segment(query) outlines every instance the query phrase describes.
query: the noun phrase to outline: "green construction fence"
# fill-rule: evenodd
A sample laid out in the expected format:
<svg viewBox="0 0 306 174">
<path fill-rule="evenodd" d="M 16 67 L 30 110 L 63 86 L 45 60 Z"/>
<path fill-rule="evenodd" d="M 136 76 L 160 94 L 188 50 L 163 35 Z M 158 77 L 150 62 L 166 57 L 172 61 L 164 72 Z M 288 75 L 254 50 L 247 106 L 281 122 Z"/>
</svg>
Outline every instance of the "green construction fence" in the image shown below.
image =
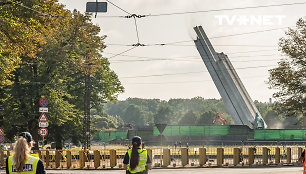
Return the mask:
<svg viewBox="0 0 306 174">
<path fill-rule="evenodd" d="M 128 137 L 127 136 L 128 131 L 126 130 L 118 130 L 114 131 L 100 131 L 98 134 L 98 138 L 99 136 L 100 141 L 105 142 L 107 142 L 115 140 L 124 140 Z"/>
<path fill-rule="evenodd" d="M 305 140 L 306 138 L 306 130 L 304 129 L 256 129 L 258 130 L 254 130 L 254 140 Z"/>
<path fill-rule="evenodd" d="M 183 126 L 171 125 L 167 125 L 164 130 L 162 134 L 166 136 L 205 136 L 224 135 L 228 135 L 230 126 L 226 125 L 211 125 L 213 126 L 208 125 L 202 126 L 204 125 L 194 126 Z M 160 135 L 160 133 L 155 125 L 153 128 L 153 135 L 156 136 Z"/>
</svg>

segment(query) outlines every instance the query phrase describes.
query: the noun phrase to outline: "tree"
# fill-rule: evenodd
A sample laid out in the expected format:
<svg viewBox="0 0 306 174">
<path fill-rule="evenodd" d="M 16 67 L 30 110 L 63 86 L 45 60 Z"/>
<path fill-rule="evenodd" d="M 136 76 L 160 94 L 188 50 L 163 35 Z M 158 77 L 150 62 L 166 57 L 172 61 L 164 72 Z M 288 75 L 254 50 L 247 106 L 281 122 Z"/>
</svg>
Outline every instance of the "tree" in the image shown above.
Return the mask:
<svg viewBox="0 0 306 174">
<path fill-rule="evenodd" d="M 158 108 L 156 113 L 154 115 L 154 123 L 157 124 L 170 124 L 174 121 L 172 120 L 173 118 L 173 111 L 169 105 L 160 104 Z"/>
<path fill-rule="evenodd" d="M 110 69 L 108 60 L 102 57 L 101 53 L 105 47 L 103 40 L 106 36 L 98 36 L 100 28 L 92 24 L 90 20 L 90 16 L 83 15 L 76 11 L 71 13 L 67 10 L 63 10 L 62 5 L 53 2 L 53 6 L 57 7 L 57 14 L 70 13 L 54 20 L 56 21 L 46 19 L 47 26 L 53 22 L 57 24 L 52 29 L 53 32 L 43 35 L 45 43 L 36 43 L 37 49 L 34 58 L 27 54 L 20 56 L 21 65 L 13 71 L 14 76 L 10 76 L 11 85 L 3 85 L 0 91 L 0 109 L 1 124 L 8 133 L 6 138 L 12 141 L 15 135 L 21 131 L 31 131 L 33 138 L 38 143 L 38 125 L 37 120 L 39 116 L 38 109 L 38 104 L 39 98 L 43 96 L 48 98 L 50 102 L 48 106 L 51 112 L 47 114 L 50 122 L 48 141 L 56 141 L 57 148 L 61 148 L 64 139 L 69 139 L 76 144 L 79 143 L 82 132 L 83 121 L 84 97 L 84 86 L 85 76 L 90 74 L 91 83 L 90 86 L 93 92 L 91 96 L 91 107 L 101 109 L 102 104 L 108 101 L 116 100 L 119 93 L 123 92 L 123 88 L 115 72 Z M 36 143 L 36 149 L 38 148 Z"/>
<path fill-rule="evenodd" d="M 56 0 L 43 1 L 33 0 L 22 0 L 17 3 L 13 3 L 8 1 L 1 1 L 0 6 L 0 85 L 4 85 L 11 84 L 9 78 L 14 74 L 10 73 L 16 68 L 17 68 L 19 63 L 21 63 L 20 56 L 27 56 L 32 58 L 36 58 L 36 53 L 40 50 L 39 45 L 44 44 L 46 41 L 44 36 L 48 35 L 55 31 L 57 25 L 60 20 L 58 18 L 47 16 L 41 14 L 51 14 L 61 16 L 67 15 L 67 10 L 63 10 L 63 6 L 56 3 Z M 30 10 L 29 8 L 25 8 L 24 6 L 29 7 L 36 10 Z M 38 13 L 39 10 L 42 13 Z"/>
<path fill-rule="evenodd" d="M 212 125 L 213 123 L 213 121 L 215 117 L 216 113 L 211 111 L 207 111 L 205 112 L 200 115 L 198 121 L 197 119 L 197 124 L 200 125 Z"/>
<path fill-rule="evenodd" d="M 277 99 L 276 106 L 277 110 L 281 113 L 283 113 L 288 116 L 295 116 L 302 115 L 306 117 L 305 107 L 306 105 L 306 66 L 306 50 L 305 52 L 306 44 L 306 18 L 300 18 L 296 24 L 296 29 L 289 28 L 289 29 L 286 33 L 287 36 L 280 39 L 279 44 L 281 51 L 289 57 L 278 62 L 278 67 L 273 69 L 269 70 L 270 74 L 269 81 L 270 87 L 279 90 L 272 95 Z"/>
<path fill-rule="evenodd" d="M 196 125 L 197 123 L 198 118 L 199 116 L 191 110 L 189 111 L 185 114 L 184 115 L 179 121 L 178 124 L 181 125 Z"/>
</svg>

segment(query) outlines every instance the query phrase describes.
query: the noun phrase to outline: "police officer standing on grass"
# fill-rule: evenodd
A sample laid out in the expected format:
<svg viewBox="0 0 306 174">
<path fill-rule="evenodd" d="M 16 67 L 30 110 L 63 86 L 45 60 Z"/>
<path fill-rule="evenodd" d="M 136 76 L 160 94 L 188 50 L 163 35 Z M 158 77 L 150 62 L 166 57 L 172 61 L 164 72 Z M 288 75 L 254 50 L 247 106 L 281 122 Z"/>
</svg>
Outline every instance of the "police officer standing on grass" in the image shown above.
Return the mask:
<svg viewBox="0 0 306 174">
<path fill-rule="evenodd" d="M 37 157 L 31 156 L 30 153 L 33 143 L 31 134 L 28 132 L 23 132 L 21 133 L 20 133 L 16 142 L 15 143 L 14 151 L 14 155 L 8 157 L 6 161 L 6 174 L 20 173 L 23 174 L 46 174 L 45 169 L 42 160 L 41 160 Z"/>
<path fill-rule="evenodd" d="M 151 170 L 152 168 L 152 163 L 150 158 L 148 154 L 146 149 L 142 149 L 142 142 L 141 137 L 138 136 L 134 136 L 132 139 L 132 149 L 129 149 L 127 153 L 125 155 L 123 163 L 124 165 L 124 169 L 126 170 L 126 174 L 146 174 L 147 172 L 147 170 Z"/>
</svg>

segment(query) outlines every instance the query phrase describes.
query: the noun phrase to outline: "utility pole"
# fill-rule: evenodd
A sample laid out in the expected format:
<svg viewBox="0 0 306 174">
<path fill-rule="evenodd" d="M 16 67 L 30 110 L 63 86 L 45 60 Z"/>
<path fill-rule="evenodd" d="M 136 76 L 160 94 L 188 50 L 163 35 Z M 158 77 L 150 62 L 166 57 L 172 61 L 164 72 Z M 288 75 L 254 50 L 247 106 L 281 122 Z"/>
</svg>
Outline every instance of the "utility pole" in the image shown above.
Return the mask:
<svg viewBox="0 0 306 174">
<path fill-rule="evenodd" d="M 84 119 L 83 126 L 84 136 L 83 149 L 89 149 L 90 147 L 90 103 L 91 91 L 91 87 L 90 72 L 87 72 L 85 75 L 85 88 L 84 105 Z"/>
</svg>

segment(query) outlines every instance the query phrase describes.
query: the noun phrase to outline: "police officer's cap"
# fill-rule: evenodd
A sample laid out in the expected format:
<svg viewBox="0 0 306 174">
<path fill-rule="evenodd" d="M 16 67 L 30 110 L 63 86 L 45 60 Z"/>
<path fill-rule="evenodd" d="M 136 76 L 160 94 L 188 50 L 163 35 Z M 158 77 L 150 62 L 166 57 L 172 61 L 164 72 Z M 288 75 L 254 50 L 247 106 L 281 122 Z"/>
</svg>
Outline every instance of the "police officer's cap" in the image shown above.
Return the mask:
<svg viewBox="0 0 306 174">
<path fill-rule="evenodd" d="M 23 132 L 18 135 L 20 137 L 24 137 L 27 141 L 29 144 L 32 140 L 32 135 L 28 132 Z"/>
<path fill-rule="evenodd" d="M 138 136 L 134 136 L 132 139 L 132 144 L 139 145 L 140 145 L 142 141 L 141 139 L 142 138 Z"/>
</svg>

